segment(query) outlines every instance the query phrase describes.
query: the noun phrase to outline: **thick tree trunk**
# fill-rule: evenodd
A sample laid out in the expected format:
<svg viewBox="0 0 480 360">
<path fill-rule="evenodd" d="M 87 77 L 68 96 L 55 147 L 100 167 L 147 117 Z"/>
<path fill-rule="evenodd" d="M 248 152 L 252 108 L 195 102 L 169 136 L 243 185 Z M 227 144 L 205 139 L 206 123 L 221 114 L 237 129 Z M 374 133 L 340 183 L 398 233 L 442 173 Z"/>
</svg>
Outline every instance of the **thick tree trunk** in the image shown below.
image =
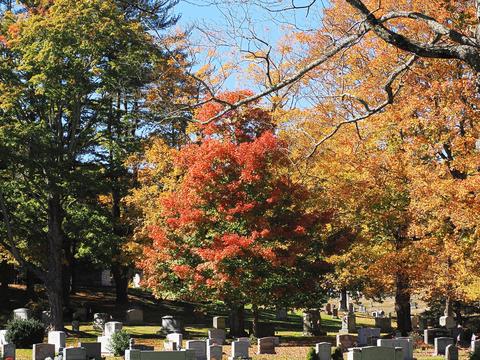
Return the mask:
<svg viewBox="0 0 480 360">
<path fill-rule="evenodd" d="M 64 235 L 62 230 L 63 212 L 59 194 L 52 194 L 48 202 L 48 238 L 49 246 L 48 269 L 45 284 L 51 312 L 51 328 L 54 330 L 63 330 L 64 326 L 63 315 L 63 253 Z"/>
<path fill-rule="evenodd" d="M 396 279 L 395 309 L 397 316 L 397 329 L 401 332 L 402 336 L 407 336 L 412 331 L 411 314 L 411 296 L 409 288 L 408 278 L 402 274 L 397 274 Z"/>
<path fill-rule="evenodd" d="M 248 334 L 245 332 L 244 311 L 244 305 L 234 304 L 230 304 L 230 318 L 229 316 L 230 324 L 230 337 L 244 337 Z"/>
<path fill-rule="evenodd" d="M 35 287 L 35 280 L 36 280 L 34 275 L 33 272 L 27 269 L 25 273 L 25 280 L 27 297 L 31 300 L 35 301 L 37 297 L 36 298 Z"/>
<path fill-rule="evenodd" d="M 129 268 L 117 263 L 113 263 L 111 267 L 112 274 L 115 282 L 116 294 L 116 303 L 120 304 L 124 304 L 128 303 L 128 294 L 129 272 Z"/>
<path fill-rule="evenodd" d="M 343 311 L 344 312 L 348 311 L 348 296 L 347 291 L 345 288 L 341 290 L 341 294 L 340 307 L 339 311 Z"/>
</svg>

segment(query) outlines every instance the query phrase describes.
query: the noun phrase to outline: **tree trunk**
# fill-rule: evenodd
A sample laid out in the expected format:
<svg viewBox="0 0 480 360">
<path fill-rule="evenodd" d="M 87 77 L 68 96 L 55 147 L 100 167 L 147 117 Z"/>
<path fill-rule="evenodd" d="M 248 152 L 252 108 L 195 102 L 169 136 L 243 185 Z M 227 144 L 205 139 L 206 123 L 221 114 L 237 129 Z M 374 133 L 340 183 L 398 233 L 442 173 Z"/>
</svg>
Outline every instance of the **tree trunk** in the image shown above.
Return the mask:
<svg viewBox="0 0 480 360">
<path fill-rule="evenodd" d="M 397 328 L 399 332 L 400 330 L 402 336 L 407 336 L 412 331 L 411 314 L 411 303 L 410 305 L 411 297 L 408 279 L 404 274 L 397 274 L 396 279 L 395 309 L 397 316 Z"/>
<path fill-rule="evenodd" d="M 257 337 L 258 332 L 259 316 L 259 312 L 258 307 L 257 305 L 253 305 L 252 308 L 253 317 L 252 326 L 252 330 L 253 334 Z"/>
<path fill-rule="evenodd" d="M 116 294 L 116 303 L 120 304 L 124 304 L 128 303 L 128 294 L 129 272 L 129 268 L 117 263 L 112 263 L 111 268 L 112 274 L 115 282 Z"/>
<path fill-rule="evenodd" d="M 25 272 L 25 280 L 27 297 L 31 300 L 35 301 L 37 297 L 36 298 L 35 287 L 35 277 L 32 271 L 31 271 L 27 269 Z"/>
<path fill-rule="evenodd" d="M 341 291 L 340 309 L 338 310 L 344 312 L 348 311 L 348 296 L 347 291 L 344 287 Z"/>
<path fill-rule="evenodd" d="M 229 316 L 230 323 L 230 337 L 244 337 L 248 335 L 245 331 L 244 314 L 244 305 L 234 304 L 230 304 L 230 318 Z"/>
<path fill-rule="evenodd" d="M 59 194 L 52 194 L 48 202 L 48 238 L 49 246 L 48 269 L 45 284 L 51 312 L 51 328 L 54 330 L 63 330 L 64 327 L 63 314 L 63 249 L 64 235 L 62 230 L 63 212 Z"/>
</svg>

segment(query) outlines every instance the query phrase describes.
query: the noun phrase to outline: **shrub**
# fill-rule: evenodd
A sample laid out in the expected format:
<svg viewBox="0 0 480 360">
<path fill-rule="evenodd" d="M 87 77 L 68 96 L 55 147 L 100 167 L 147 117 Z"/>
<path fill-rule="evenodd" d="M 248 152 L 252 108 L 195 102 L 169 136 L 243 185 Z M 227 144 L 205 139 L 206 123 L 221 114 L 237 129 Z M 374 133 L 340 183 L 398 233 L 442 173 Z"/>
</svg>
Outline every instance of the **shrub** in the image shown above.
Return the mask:
<svg viewBox="0 0 480 360">
<path fill-rule="evenodd" d="M 307 360 L 317 360 L 317 356 L 314 348 L 310 348 L 307 354 L 306 359 Z"/>
<path fill-rule="evenodd" d="M 336 347 L 333 352 L 332 355 L 332 360 L 344 360 L 342 351 L 340 347 Z"/>
<path fill-rule="evenodd" d="M 114 355 L 115 356 L 124 356 L 125 352 L 129 347 L 130 343 L 130 336 L 126 331 L 122 330 L 121 331 L 114 333 L 111 338 L 110 345 L 110 350 Z"/>
<path fill-rule="evenodd" d="M 34 344 L 43 342 L 45 331 L 44 325 L 39 321 L 35 319 L 23 320 L 25 319 L 15 319 L 7 323 L 7 327 L 6 340 L 14 344 L 18 348 L 31 348 Z"/>
</svg>

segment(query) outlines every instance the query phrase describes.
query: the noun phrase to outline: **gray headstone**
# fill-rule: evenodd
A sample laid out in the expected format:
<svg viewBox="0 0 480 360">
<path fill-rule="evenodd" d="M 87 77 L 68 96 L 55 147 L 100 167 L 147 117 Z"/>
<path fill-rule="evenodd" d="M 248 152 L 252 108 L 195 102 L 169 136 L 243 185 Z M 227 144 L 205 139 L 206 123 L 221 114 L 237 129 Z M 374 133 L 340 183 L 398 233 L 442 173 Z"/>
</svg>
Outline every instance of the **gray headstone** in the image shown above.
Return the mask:
<svg viewBox="0 0 480 360">
<path fill-rule="evenodd" d="M 349 313 L 342 318 L 342 327 L 340 331 L 342 333 L 355 333 L 356 331 L 356 315 L 352 314 Z"/>
<path fill-rule="evenodd" d="M 86 351 L 84 348 L 78 347 L 72 347 L 68 348 L 64 348 L 63 351 L 63 360 L 86 360 Z"/>
<path fill-rule="evenodd" d="M 392 331 L 391 318 L 387 317 L 375 317 L 375 328 L 380 328 L 381 330 L 381 332 L 388 332 Z"/>
<path fill-rule="evenodd" d="M 265 337 L 257 340 L 258 343 L 257 354 L 275 354 L 275 341 L 274 337 Z"/>
<path fill-rule="evenodd" d="M 342 352 L 346 352 L 348 349 L 353 347 L 354 346 L 357 339 L 354 335 L 344 334 L 337 334 L 336 337 L 336 347 L 337 347 L 341 348 Z"/>
<path fill-rule="evenodd" d="M 167 333 L 165 334 L 172 333 L 182 333 L 183 331 L 183 325 L 181 320 L 180 319 L 173 316 L 166 316 L 162 317 L 162 332 Z"/>
<path fill-rule="evenodd" d="M 424 343 L 434 345 L 434 339 L 438 337 L 448 337 L 449 335 L 449 331 L 445 329 L 437 328 L 429 328 L 424 330 Z"/>
<path fill-rule="evenodd" d="M 195 352 L 196 360 L 206 360 L 207 355 L 206 352 L 206 341 L 198 340 L 190 340 L 186 341 L 186 349 L 189 350 L 194 350 Z"/>
<path fill-rule="evenodd" d="M 453 344 L 447 346 L 446 349 L 445 359 L 448 360 L 459 360 L 459 355 L 458 348 L 454 345 Z"/>
<path fill-rule="evenodd" d="M 454 340 L 453 338 L 445 337 L 439 337 L 434 339 L 434 355 L 436 356 L 441 355 L 445 355 L 447 345 L 452 345 L 454 344 Z"/>
<path fill-rule="evenodd" d="M 222 348 L 222 346 L 218 345 L 211 345 L 207 347 L 207 360 L 222 360 L 223 353 Z"/>
<path fill-rule="evenodd" d="M 361 346 L 374 346 L 379 338 L 380 338 L 381 333 L 381 329 L 379 328 L 359 328 L 358 331 L 358 345 Z"/>
<path fill-rule="evenodd" d="M 33 344 L 32 360 L 43 360 L 48 357 L 53 358 L 55 357 L 55 345 L 53 344 L 46 344 L 43 343 L 39 344 Z"/>
<path fill-rule="evenodd" d="M 317 355 L 317 359 L 320 360 L 331 360 L 331 344 L 328 342 L 324 342 L 320 343 L 317 343 L 315 347 L 315 351 Z"/>
<path fill-rule="evenodd" d="M 126 323 L 130 325 L 136 325 L 143 324 L 144 320 L 144 317 L 143 310 L 139 309 L 131 309 L 126 311 Z"/>
<path fill-rule="evenodd" d="M 232 341 L 231 355 L 228 360 L 235 360 L 238 358 L 242 358 L 249 359 L 249 346 L 250 344 L 245 341 L 234 341 L 233 343 Z"/>
<path fill-rule="evenodd" d="M 394 348 L 402 348 L 403 350 L 403 360 L 413 360 L 413 340 L 410 338 L 397 338 L 393 339 L 378 339 L 377 342 L 377 346 L 387 347 Z"/>
<path fill-rule="evenodd" d="M 90 359 L 101 360 L 102 356 L 101 351 L 101 343 L 97 342 L 80 342 L 79 346 L 85 349 L 87 359 Z"/>
<path fill-rule="evenodd" d="M 215 339 L 218 345 L 222 345 L 225 343 L 226 335 L 226 331 L 223 329 L 217 329 L 213 328 L 215 329 L 209 329 L 208 331 L 208 335 L 209 339 Z"/>
<path fill-rule="evenodd" d="M 16 348 L 14 344 L 12 343 L 8 343 L 10 344 L 1 344 L 0 347 L 0 359 L 4 359 L 3 360 L 7 359 L 11 359 L 15 360 L 16 356 Z"/>
</svg>

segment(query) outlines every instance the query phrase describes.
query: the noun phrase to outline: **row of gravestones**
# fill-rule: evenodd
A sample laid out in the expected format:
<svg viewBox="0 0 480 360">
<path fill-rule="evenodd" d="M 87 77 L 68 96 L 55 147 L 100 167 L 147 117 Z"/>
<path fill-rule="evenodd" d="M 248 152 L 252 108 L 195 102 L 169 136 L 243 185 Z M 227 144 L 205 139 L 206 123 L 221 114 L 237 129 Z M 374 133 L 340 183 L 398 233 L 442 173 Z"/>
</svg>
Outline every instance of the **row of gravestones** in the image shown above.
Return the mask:
<svg viewBox="0 0 480 360">
<path fill-rule="evenodd" d="M 354 313 L 349 313 L 342 318 L 342 327 L 339 332 L 344 334 L 349 333 L 353 333 L 357 332 L 356 323 L 356 317 Z M 381 332 L 392 332 L 392 321 L 390 317 L 375 317 L 375 328 L 379 328 Z"/>
<path fill-rule="evenodd" d="M 380 339 L 380 328 L 360 328 L 358 338 L 353 335 L 345 334 L 338 334 L 336 339 L 338 347 L 344 352 L 349 352 L 348 359 L 362 359 L 362 356 L 366 356 L 361 354 L 364 348 L 360 348 L 357 346 L 366 346 L 366 348 L 402 348 L 402 360 L 413 360 L 413 339 L 406 337 L 400 337 L 393 339 Z M 427 329 L 424 334 L 426 343 L 434 345 L 434 355 L 439 356 L 444 355 L 447 360 L 458 360 L 458 349 L 454 343 L 454 339 L 450 337 L 440 336 L 445 334 L 445 329 Z M 480 348 L 480 340 L 472 340 L 472 351 L 475 351 L 477 347 Z M 376 350 L 368 349 L 368 353 L 377 351 L 383 353 L 388 350 Z M 395 357 L 388 357 L 394 359 L 401 355 L 396 354 Z M 372 360 L 376 359 L 375 356 Z"/>
</svg>

